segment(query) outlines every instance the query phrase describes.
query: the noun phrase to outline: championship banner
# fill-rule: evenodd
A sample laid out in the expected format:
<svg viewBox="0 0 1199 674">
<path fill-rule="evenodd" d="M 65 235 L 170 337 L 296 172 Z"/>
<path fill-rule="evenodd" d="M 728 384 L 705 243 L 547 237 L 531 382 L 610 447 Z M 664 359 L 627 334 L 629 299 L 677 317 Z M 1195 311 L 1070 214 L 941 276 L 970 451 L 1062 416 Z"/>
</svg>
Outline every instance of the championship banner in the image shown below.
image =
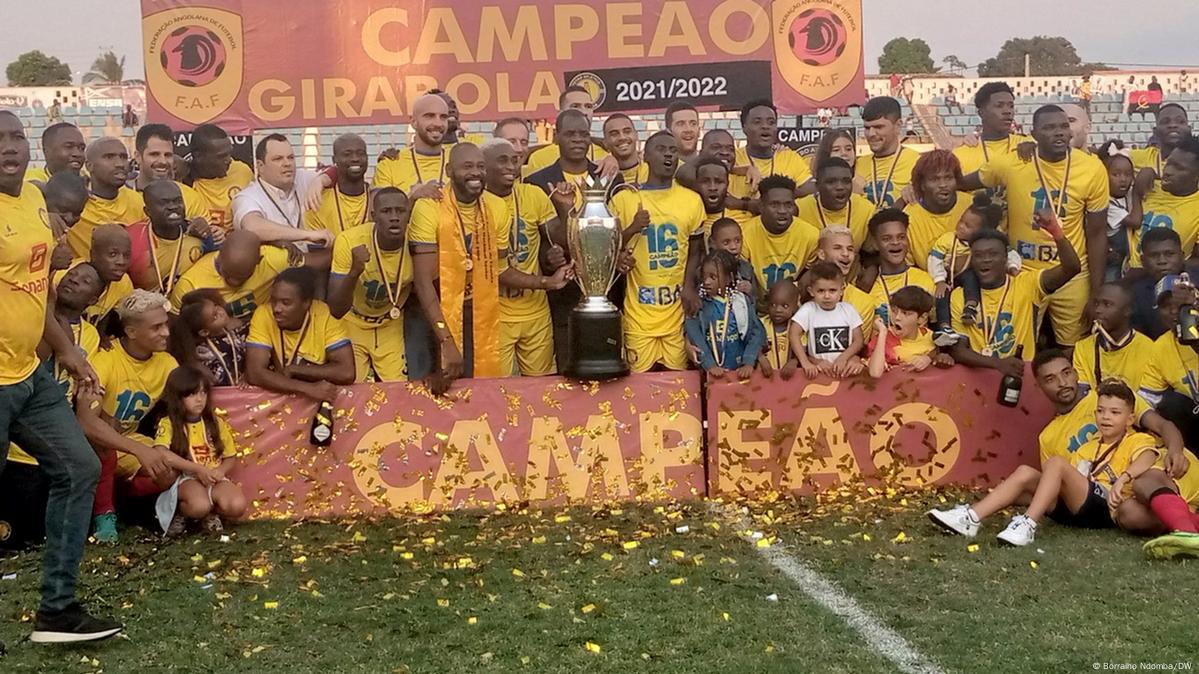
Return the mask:
<svg viewBox="0 0 1199 674">
<path fill-rule="evenodd" d="M 467 506 L 480 507 L 527 502 L 537 507 L 634 499 L 695 499 L 705 495 L 699 372 L 640 375 L 602 384 L 581 383 L 555 377 L 472 380 L 451 389 L 447 398 L 436 398 L 416 383 L 362 384 L 346 387 L 335 402 L 335 437 L 330 447 L 313 447 L 308 439 L 315 404 L 305 398 L 268 394 L 258 389 L 217 389 L 214 400 L 225 411 L 239 447 L 252 450 L 231 474 L 253 502 L 253 518 L 322 517 L 407 510 L 421 512 Z"/>
<path fill-rule="evenodd" d="M 1018 407 L 1012 409 L 996 403 L 1001 375 L 994 371 L 956 367 L 946 370 L 931 370 L 923 373 L 893 372 L 876 381 L 870 379 L 806 381 L 801 371 L 789 382 L 756 376 L 747 382 L 720 381 L 708 387 L 708 425 L 709 497 L 776 490 L 806 493 L 850 482 L 918 487 L 947 484 L 987 487 L 998 483 L 1020 464 L 1038 465 L 1037 434 L 1054 415 L 1052 405 L 1035 386 L 1031 368 L 1027 370 Z"/>
<path fill-rule="evenodd" d="M 840 107 L 860 102 L 864 91 L 861 0 L 599 0 L 587 3 L 560 3 L 547 0 L 498 0 L 482 3 L 453 0 L 292 0 L 282 3 L 247 0 L 142 0 L 143 47 L 148 91 L 148 120 L 182 128 L 212 121 L 237 134 L 267 128 L 406 122 L 413 101 L 430 88 L 443 88 L 454 97 L 464 118 L 488 121 L 516 115 L 534 120 L 554 118 L 561 89 L 573 83 L 591 91 L 601 111 L 663 110 L 673 99 L 733 110 L 756 96 L 772 98 L 782 113 L 806 113 L 822 105 Z"/>
<path fill-rule="evenodd" d="M 809 160 L 817 153 L 819 144 L 825 133 L 841 129 L 833 129 L 826 127 L 814 127 L 780 126 L 777 130 L 777 140 L 778 144 L 789 148 L 797 152 L 802 157 Z M 851 127 L 845 129 L 853 139 L 856 147 L 856 130 Z"/>
</svg>

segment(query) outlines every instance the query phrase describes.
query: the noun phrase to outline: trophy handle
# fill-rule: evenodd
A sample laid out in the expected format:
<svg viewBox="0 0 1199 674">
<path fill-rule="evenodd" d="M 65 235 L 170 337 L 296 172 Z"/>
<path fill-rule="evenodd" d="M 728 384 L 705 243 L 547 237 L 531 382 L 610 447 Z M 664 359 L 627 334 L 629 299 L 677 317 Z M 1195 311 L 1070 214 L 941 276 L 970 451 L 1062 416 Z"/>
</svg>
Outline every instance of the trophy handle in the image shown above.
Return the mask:
<svg viewBox="0 0 1199 674">
<path fill-rule="evenodd" d="M 613 243 L 615 248 L 613 259 L 614 265 L 610 277 L 611 279 L 605 292 L 606 295 L 616 283 L 616 268 L 619 263 L 619 256 L 622 251 L 622 246 L 619 240 Z M 640 187 L 631 183 L 622 183 L 614 188 L 609 196 L 609 200 L 623 189 L 627 189 L 632 191 L 637 194 L 640 202 Z M 621 237 L 623 239 L 623 231 Z"/>
</svg>

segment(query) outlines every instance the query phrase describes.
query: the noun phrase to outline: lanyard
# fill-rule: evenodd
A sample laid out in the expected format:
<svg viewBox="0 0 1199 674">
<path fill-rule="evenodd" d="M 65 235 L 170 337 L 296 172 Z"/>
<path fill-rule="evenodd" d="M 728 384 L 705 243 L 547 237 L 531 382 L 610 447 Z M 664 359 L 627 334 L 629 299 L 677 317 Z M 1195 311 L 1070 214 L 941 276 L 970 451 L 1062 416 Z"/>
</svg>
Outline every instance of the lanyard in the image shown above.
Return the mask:
<svg viewBox="0 0 1199 674">
<path fill-rule="evenodd" d="M 822 228 L 827 228 L 828 225 L 822 204 L 819 195 L 815 195 L 815 199 L 819 217 L 821 221 Z M 852 215 L 852 193 L 846 203 L 846 216 L 844 226 L 851 229 Z"/>
<path fill-rule="evenodd" d="M 340 199 L 341 193 L 336 183 L 333 187 L 335 199 L 335 206 L 339 224 L 339 232 L 346 230 L 343 218 L 342 210 L 340 206 Z M 360 219 L 358 225 L 364 224 L 367 220 L 367 215 L 370 210 L 370 186 L 368 183 L 365 187 L 366 192 L 367 202 Z"/>
<path fill-rule="evenodd" d="M 294 227 L 298 227 L 298 223 L 293 223 L 277 201 L 276 202 L 260 179 L 256 179 L 263 192 L 288 225 Z M 298 208 L 299 205 L 299 201 L 298 197 L 293 188 L 291 200 L 295 200 Z"/>
<path fill-rule="evenodd" d="M 232 387 L 238 385 L 240 381 L 239 369 L 237 361 L 236 347 L 233 339 L 228 330 L 225 330 L 223 336 L 230 346 L 231 352 L 231 364 L 226 362 L 221 352 L 211 338 L 205 339 L 209 348 L 220 363 L 226 374 L 232 376 L 229 383 Z"/>
<path fill-rule="evenodd" d="M 886 194 L 890 192 L 890 187 L 894 173 L 897 167 L 899 157 L 905 148 L 901 144 L 893 157 L 891 165 L 881 189 L 874 196 L 873 202 L 877 210 L 882 207 L 885 202 Z M 871 154 L 872 170 L 872 181 L 877 185 L 878 170 L 877 169 L 877 157 Z"/>
<path fill-rule="evenodd" d="M 1119 448 L 1127 436 L 1126 434 L 1114 443 L 1105 451 L 1099 454 L 1091 466 L 1089 472 L 1089 477 L 1094 477 L 1099 473 L 1106 468 L 1112 456 Z"/>
<path fill-rule="evenodd" d="M 72 340 L 72 344 L 78 348 L 81 340 L 82 326 L 82 318 L 80 320 L 70 324 L 70 333 Z M 56 381 L 64 381 L 65 371 L 56 358 L 54 363 L 55 377 Z"/>
<path fill-rule="evenodd" d="M 1135 331 L 1130 328 L 1125 337 L 1120 340 L 1114 339 L 1106 330 L 1097 319 L 1094 324 L 1095 336 L 1094 345 L 1095 375 L 1097 383 L 1102 383 L 1101 352 L 1106 351 L 1110 352 L 1118 350 L 1130 344 L 1135 335 Z M 1101 341 L 1108 345 L 1101 349 Z"/>
<path fill-rule="evenodd" d="M 310 323 L 311 310 L 305 316 L 296 345 L 291 354 L 283 364 L 284 368 L 293 365 L 298 354 Z M 281 351 L 286 355 L 285 334 L 282 328 L 279 328 L 280 346 Z"/>
<path fill-rule="evenodd" d="M 887 301 L 888 319 L 890 318 L 891 312 L 891 294 L 885 276 L 880 269 L 879 280 L 882 284 Z M 910 265 L 904 272 L 903 285 L 900 286 L 901 289 L 908 285 L 908 276 L 910 269 Z"/>
<path fill-rule="evenodd" d="M 467 244 L 467 229 L 456 199 L 454 199 L 454 210 L 460 226 L 460 232 L 465 253 L 464 269 L 468 272 L 473 271 L 473 263 L 472 246 Z M 476 229 L 479 227 L 481 211 L 484 207 L 483 200 L 479 199 L 476 203 L 476 209 L 473 224 Z"/>
<path fill-rule="evenodd" d="M 155 242 L 156 236 L 153 232 L 151 227 L 147 227 L 147 233 L 150 252 L 150 259 L 159 283 L 159 287 L 163 294 L 169 295 L 174 284 L 177 279 L 183 248 L 184 234 L 181 230 L 177 243 L 172 265 L 168 276 L 164 279 L 158 263 Z"/>
<path fill-rule="evenodd" d="M 413 167 L 416 177 L 416 184 L 423 184 L 423 180 L 416 156 L 416 151 L 414 147 L 411 152 L 411 158 Z M 442 184 L 444 179 L 445 161 L 445 151 L 443 146 L 440 150 L 439 173 L 438 184 Z"/>
<path fill-rule="evenodd" d="M 995 309 L 994 315 L 990 320 L 989 327 L 984 307 L 984 335 L 986 344 L 985 349 L 988 353 L 982 354 L 988 356 L 993 354 L 997 345 L 993 342 L 997 331 L 999 319 L 1011 287 L 1011 283 L 1010 278 L 1005 277 L 1004 289 L 999 302 Z"/>
<path fill-rule="evenodd" d="M 729 326 L 729 322 L 732 300 L 732 296 L 726 296 L 724 303 L 724 314 L 722 331 L 718 343 L 714 325 L 709 325 L 708 331 L 714 357 L 719 367 L 724 367 L 724 346 L 727 340 Z"/>
<path fill-rule="evenodd" d="M 984 159 L 984 163 L 988 163 L 990 160 L 986 141 L 980 137 L 980 145 Z M 1006 143 L 1006 153 L 1011 154 L 1011 134 L 1009 133 L 1005 139 Z"/>
<path fill-rule="evenodd" d="M 399 292 L 399 286 L 402 281 L 402 273 L 404 261 L 404 248 L 406 244 L 406 235 L 399 250 L 399 259 L 395 283 L 396 287 L 394 292 L 385 272 L 382 262 L 382 254 L 377 238 L 377 232 L 372 232 L 371 240 L 373 253 L 377 267 L 390 303 L 389 316 L 394 319 L 399 317 L 400 311 L 398 306 Z"/>
<path fill-rule="evenodd" d="M 1054 218 L 1065 218 L 1064 206 L 1066 201 L 1072 161 L 1072 150 L 1067 150 L 1066 164 L 1062 184 L 1056 206 L 1047 184 L 1040 164 L 1039 153 L 1034 155 L 1034 163 L 1041 188 L 1044 192 L 1051 208 L 1053 208 Z"/>
<path fill-rule="evenodd" d="M 779 348 L 778 339 L 778 332 L 772 322 L 767 333 L 771 343 L 771 353 L 775 362 L 774 365 L 775 369 L 781 369 L 784 363 L 783 359 L 778 352 Z"/>
</svg>

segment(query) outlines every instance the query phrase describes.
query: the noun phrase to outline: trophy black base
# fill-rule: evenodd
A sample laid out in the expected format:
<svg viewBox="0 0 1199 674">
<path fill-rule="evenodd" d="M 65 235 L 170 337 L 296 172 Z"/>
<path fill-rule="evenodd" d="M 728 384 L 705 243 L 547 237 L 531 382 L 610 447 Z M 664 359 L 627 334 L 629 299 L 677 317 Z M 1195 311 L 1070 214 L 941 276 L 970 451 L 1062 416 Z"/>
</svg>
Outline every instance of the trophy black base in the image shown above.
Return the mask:
<svg viewBox="0 0 1199 674">
<path fill-rule="evenodd" d="M 581 307 L 576 307 L 570 312 L 568 333 L 569 339 L 569 360 L 563 372 L 568 377 L 585 380 L 607 380 L 625 376 L 630 372 L 624 357 L 622 321 L 619 311 L 614 308 L 610 311 L 585 310 Z"/>
</svg>

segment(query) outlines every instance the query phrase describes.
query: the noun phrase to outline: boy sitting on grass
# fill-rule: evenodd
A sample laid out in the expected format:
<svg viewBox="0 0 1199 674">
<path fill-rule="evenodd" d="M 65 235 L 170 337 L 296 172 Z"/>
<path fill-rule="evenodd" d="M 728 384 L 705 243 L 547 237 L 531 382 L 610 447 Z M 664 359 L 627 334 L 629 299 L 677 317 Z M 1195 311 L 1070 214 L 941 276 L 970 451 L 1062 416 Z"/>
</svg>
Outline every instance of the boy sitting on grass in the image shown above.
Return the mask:
<svg viewBox="0 0 1199 674">
<path fill-rule="evenodd" d="M 874 336 L 869 345 L 868 371 L 872 377 L 878 378 L 894 366 L 901 365 L 910 371 L 921 372 L 931 365 L 950 366 L 955 362 L 950 356 L 939 352 L 933 340 L 933 333 L 927 328 L 935 299 L 925 290 L 916 286 L 907 286 L 895 292 L 891 297 L 890 327 L 886 325 L 880 316 L 874 319 Z"/>
<path fill-rule="evenodd" d="M 1000 542 L 1016 546 L 1028 545 L 1034 541 L 1038 522 L 1054 508 L 1053 520 L 1085 528 L 1105 528 L 1114 526 L 1112 513 L 1131 492 L 1132 482 L 1155 465 L 1159 457 L 1159 440 L 1152 435 L 1133 431 L 1136 398 L 1129 386 L 1117 380 L 1107 380 L 1099 386 L 1095 418 L 1100 434 L 1084 444 L 1069 458 L 1059 455 L 1051 456 L 1039 470 L 1027 465 L 1021 466 L 985 497 L 972 506 L 961 505 L 948 510 L 931 510 L 927 513 L 933 523 L 950 532 L 970 537 L 976 536 L 982 520 L 1000 510 L 1032 498 L 1024 515 L 1015 515 L 1008 525 L 997 537 Z"/>
</svg>

